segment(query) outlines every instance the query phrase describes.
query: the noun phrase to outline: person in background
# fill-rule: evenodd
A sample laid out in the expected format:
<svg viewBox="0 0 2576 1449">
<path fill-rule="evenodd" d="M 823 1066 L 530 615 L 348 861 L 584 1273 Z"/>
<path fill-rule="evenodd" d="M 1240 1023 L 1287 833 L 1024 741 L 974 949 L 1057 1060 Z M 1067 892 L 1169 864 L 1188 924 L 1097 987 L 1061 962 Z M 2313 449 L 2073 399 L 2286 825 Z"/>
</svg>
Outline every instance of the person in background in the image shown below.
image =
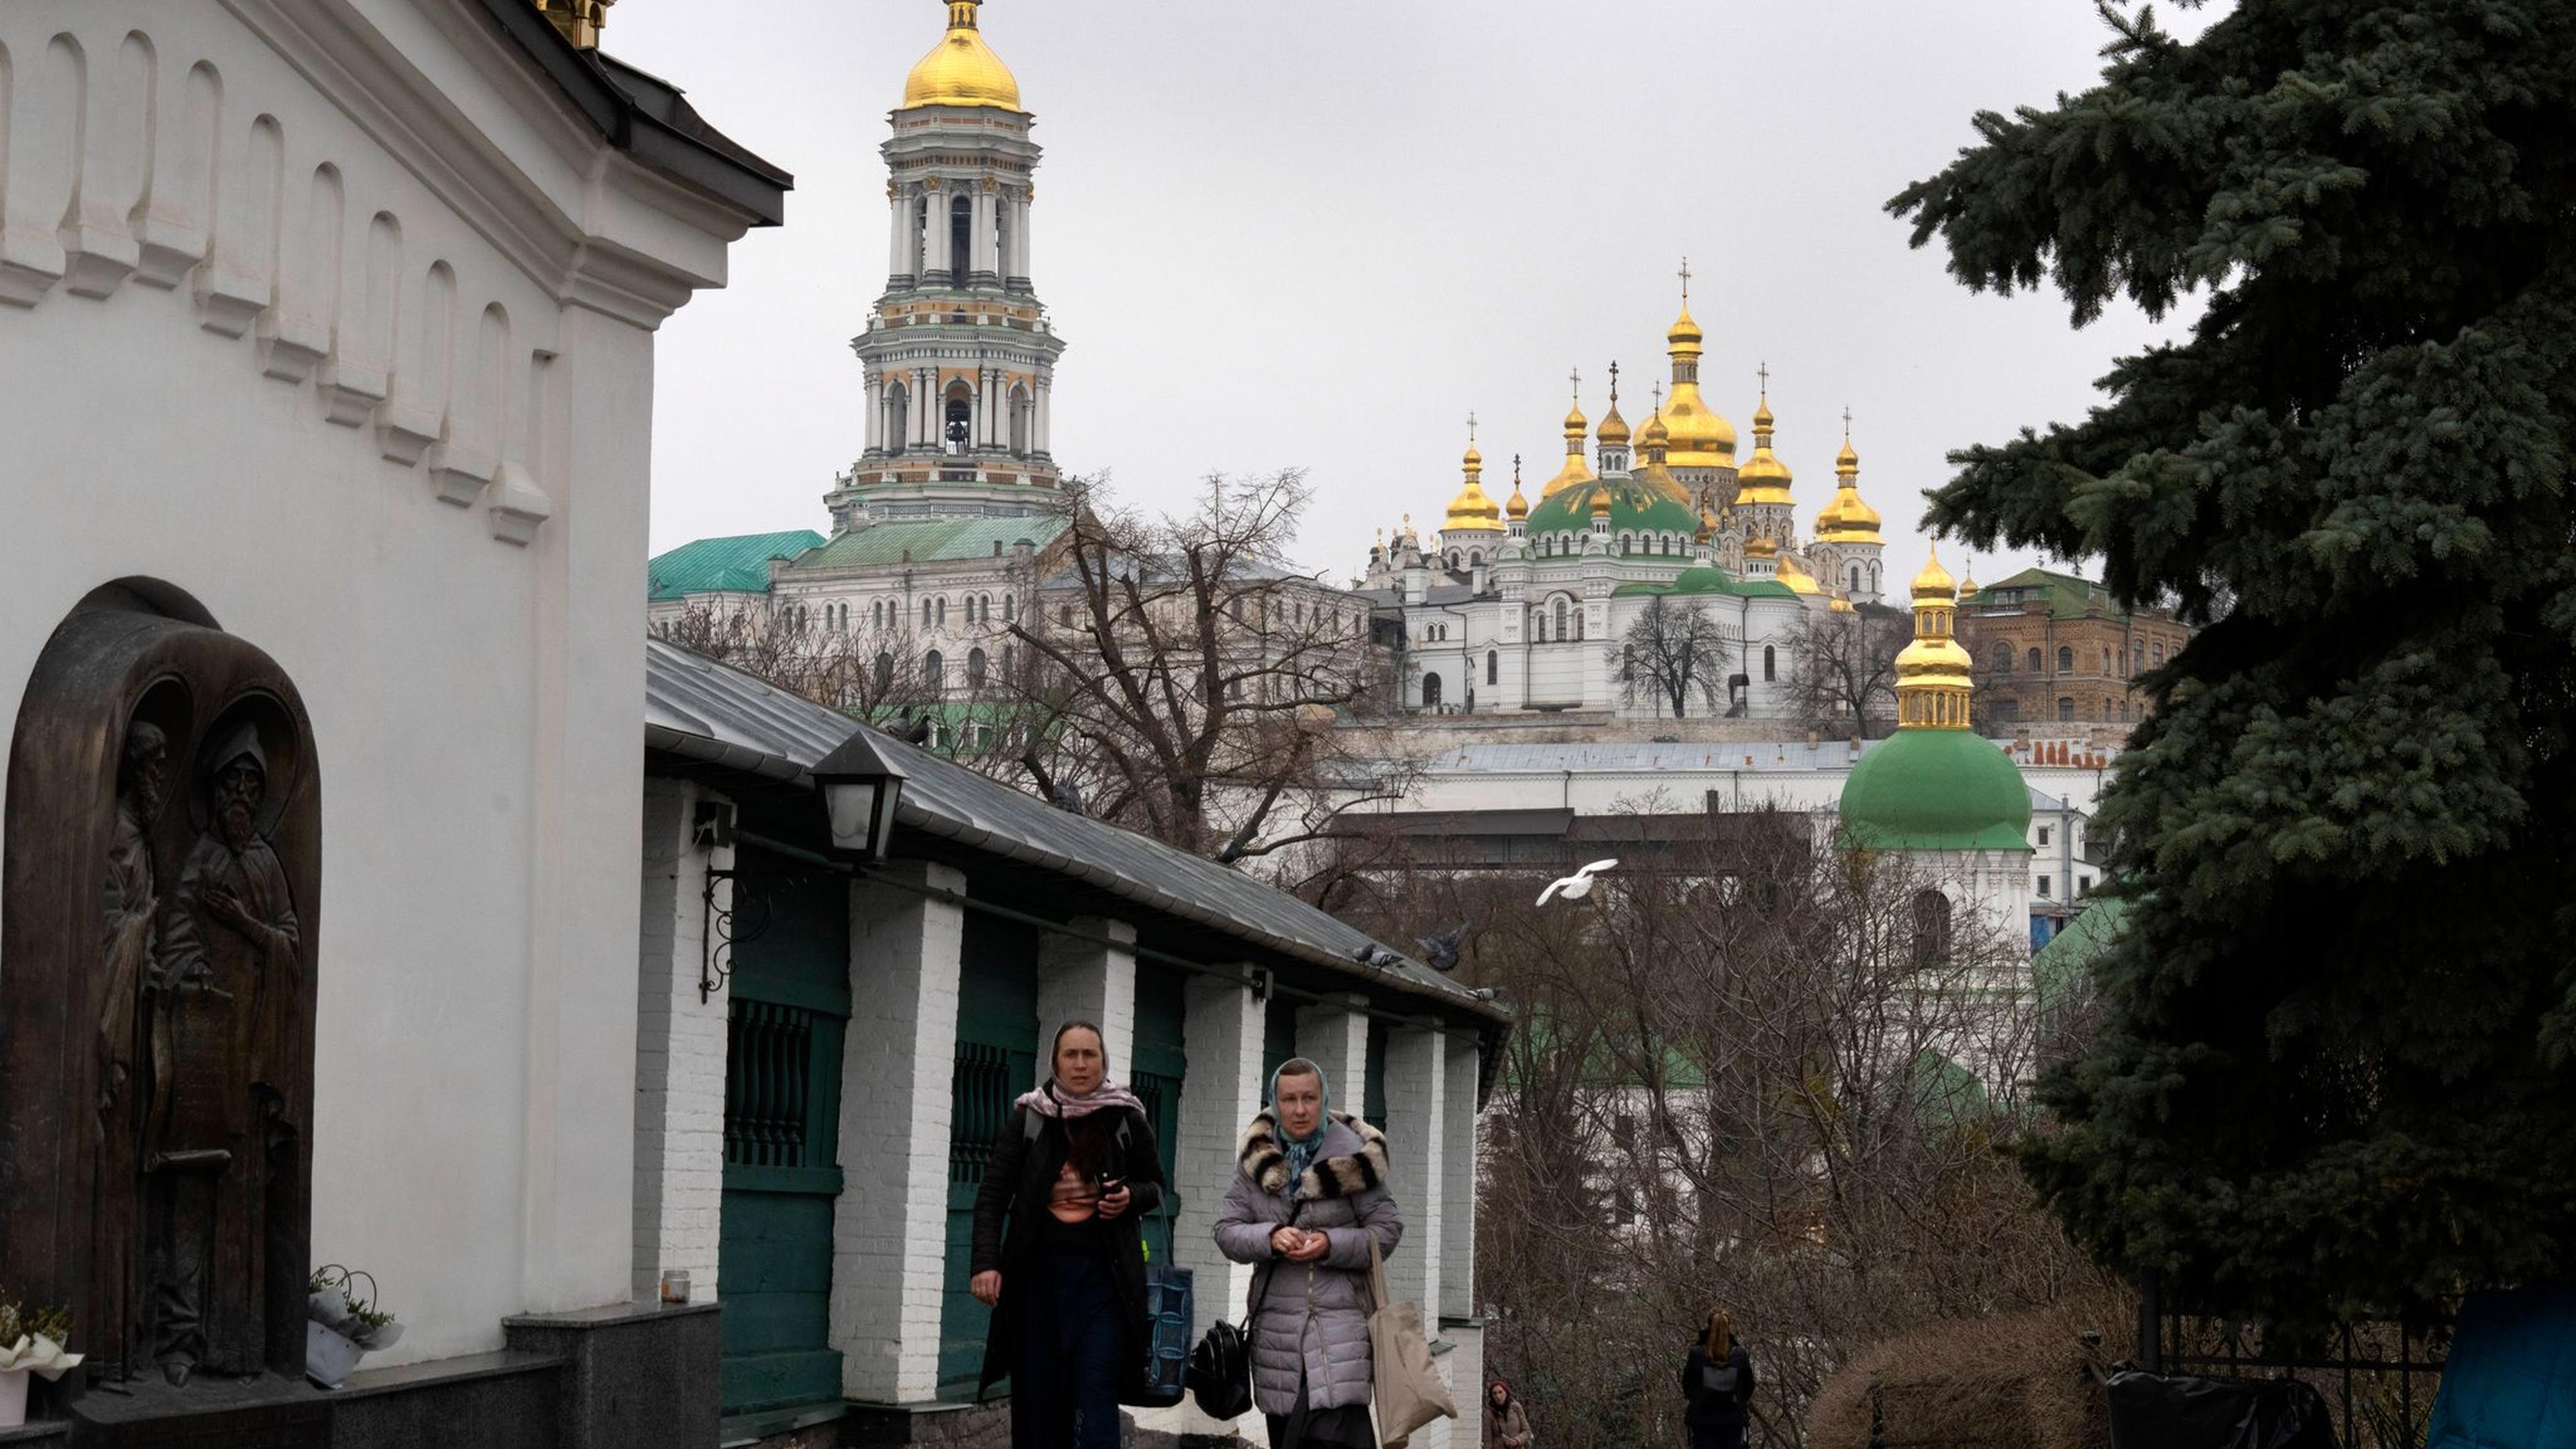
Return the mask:
<svg viewBox="0 0 2576 1449">
<path fill-rule="evenodd" d="M 1730 1319 L 1724 1309 L 1711 1309 L 1702 1335 L 1692 1344 L 1681 1372 L 1681 1385 L 1686 1404 L 1685 1423 L 1692 1449 L 1745 1449 L 1748 1409 L 1754 1386 L 1753 1370 L 1747 1350 L 1732 1336 Z"/>
<path fill-rule="evenodd" d="M 1118 1449 L 1121 1437 L 1120 1393 L 1143 1373 L 1148 1330 L 1141 1220 L 1162 1202 L 1163 1180 L 1155 1138 L 1140 1099 L 1108 1079 L 1102 1033 L 1089 1022 L 1072 1022 L 1055 1035 L 1051 1080 L 1017 1100 L 991 1152 L 974 1207 L 971 1292 L 994 1310 L 980 1387 L 1011 1377 L 1012 1442 L 1016 1449 Z"/>
<path fill-rule="evenodd" d="M 1505 1380 L 1497 1379 L 1490 1385 L 1483 1435 L 1484 1449 L 1527 1449 L 1533 1437 L 1527 1416 Z"/>
<path fill-rule="evenodd" d="M 1281 1065 L 1271 1082 L 1271 1104 L 1249 1123 L 1214 1235 L 1219 1250 L 1232 1261 L 1257 1265 L 1246 1327 L 1251 1346 L 1255 1405 L 1264 1414 L 1272 1449 L 1378 1449 L 1369 1414 L 1374 1376 L 1366 1306 L 1372 1240 L 1381 1256 L 1392 1256 L 1403 1234 L 1401 1215 L 1387 1187 L 1388 1161 L 1384 1135 L 1363 1120 L 1330 1110 L 1329 1085 L 1320 1066 L 1301 1057 Z"/>
</svg>

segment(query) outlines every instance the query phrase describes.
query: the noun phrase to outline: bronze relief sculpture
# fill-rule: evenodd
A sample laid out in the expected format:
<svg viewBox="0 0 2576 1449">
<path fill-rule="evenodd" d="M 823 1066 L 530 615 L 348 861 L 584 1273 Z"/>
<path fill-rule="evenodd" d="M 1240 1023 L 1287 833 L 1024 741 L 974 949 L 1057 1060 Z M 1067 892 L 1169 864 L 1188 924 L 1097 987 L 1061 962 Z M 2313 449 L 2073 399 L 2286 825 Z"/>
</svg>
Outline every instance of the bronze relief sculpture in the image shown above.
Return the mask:
<svg viewBox="0 0 2576 1449">
<path fill-rule="evenodd" d="M 201 620 L 171 617 L 118 590 L 102 590 L 58 628 L 31 677 L 12 738 L 0 896 L 0 1281 L 34 1300 L 72 1305 L 76 1345 L 102 1388 L 149 1374 L 178 1392 L 194 1378 L 301 1377 L 309 1245 L 314 935 L 320 864 L 319 798 L 309 724 L 291 681 L 259 650 Z"/>
</svg>

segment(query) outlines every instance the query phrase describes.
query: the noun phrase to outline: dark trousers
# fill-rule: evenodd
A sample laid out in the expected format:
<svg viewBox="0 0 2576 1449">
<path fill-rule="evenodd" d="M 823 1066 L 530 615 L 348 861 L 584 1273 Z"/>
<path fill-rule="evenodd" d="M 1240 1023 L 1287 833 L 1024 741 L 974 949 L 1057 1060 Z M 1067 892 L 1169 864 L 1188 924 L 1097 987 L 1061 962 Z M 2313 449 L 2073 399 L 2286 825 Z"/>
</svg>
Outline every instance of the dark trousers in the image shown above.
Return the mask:
<svg viewBox="0 0 2576 1449">
<path fill-rule="evenodd" d="M 1105 1256 L 1087 1253 L 1041 1254 L 1031 1267 L 1033 1281 L 1020 1320 L 1020 1340 L 1013 1367 L 1012 1430 L 1014 1449 L 1119 1449 L 1122 1421 L 1116 1398 L 1124 1332 L 1110 1261 Z"/>
<path fill-rule="evenodd" d="M 1743 1421 L 1714 1426 L 1690 1428 L 1688 1432 L 1691 1449 L 1745 1449 L 1747 1426 Z"/>
<path fill-rule="evenodd" d="M 1264 1414 L 1271 1449 L 1374 1449 L 1374 1429 L 1366 1404 L 1323 1409 L 1310 1408 L 1308 1380 L 1301 1362 L 1297 1403 L 1291 1414 Z"/>
</svg>

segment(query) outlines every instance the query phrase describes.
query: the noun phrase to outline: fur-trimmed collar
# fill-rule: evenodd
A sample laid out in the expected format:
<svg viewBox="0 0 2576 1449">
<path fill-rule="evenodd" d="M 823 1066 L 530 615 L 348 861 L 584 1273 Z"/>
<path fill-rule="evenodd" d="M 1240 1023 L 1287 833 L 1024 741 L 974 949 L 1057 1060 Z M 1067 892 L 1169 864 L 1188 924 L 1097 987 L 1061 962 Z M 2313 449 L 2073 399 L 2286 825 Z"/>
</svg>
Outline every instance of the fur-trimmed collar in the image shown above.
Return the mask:
<svg viewBox="0 0 2576 1449">
<path fill-rule="evenodd" d="M 1384 1185 L 1389 1175 L 1384 1133 L 1362 1119 L 1337 1111 L 1330 1113 L 1330 1122 L 1344 1127 L 1361 1141 L 1358 1153 L 1317 1159 L 1301 1174 L 1299 1195 L 1304 1198 L 1352 1197 Z M 1238 1167 L 1261 1188 L 1272 1195 L 1285 1195 L 1288 1187 L 1287 1160 L 1279 1139 L 1275 1113 L 1266 1107 L 1255 1116 L 1243 1135 L 1238 1155 Z"/>
</svg>

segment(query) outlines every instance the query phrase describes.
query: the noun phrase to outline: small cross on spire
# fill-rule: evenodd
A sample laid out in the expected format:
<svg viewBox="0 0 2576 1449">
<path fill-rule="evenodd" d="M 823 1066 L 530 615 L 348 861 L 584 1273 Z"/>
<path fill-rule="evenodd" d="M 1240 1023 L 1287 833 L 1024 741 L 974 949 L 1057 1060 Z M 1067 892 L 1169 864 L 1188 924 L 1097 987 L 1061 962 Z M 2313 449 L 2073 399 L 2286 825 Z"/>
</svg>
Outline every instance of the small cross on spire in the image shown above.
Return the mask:
<svg viewBox="0 0 2576 1449">
<path fill-rule="evenodd" d="M 1522 478 L 1522 456 L 1516 452 L 1513 458 L 1514 484 L 1516 493 L 1520 489 Z"/>
<path fill-rule="evenodd" d="M 1580 376 L 1579 367 L 1570 373 L 1570 381 L 1572 385 L 1574 397 L 1579 404 Z"/>
<path fill-rule="evenodd" d="M 1690 282 L 1693 276 L 1686 255 L 1683 259 L 1679 274 L 1682 285 L 1682 295 L 1684 302 L 1688 301 Z"/>
<path fill-rule="evenodd" d="M 1475 442 L 1478 424 L 1476 414 L 1472 410 L 1467 419 L 1467 425 L 1469 430 L 1471 447 Z"/>
<path fill-rule="evenodd" d="M 1619 365 L 1614 361 L 1609 365 L 1610 383 L 1610 401 L 1614 408 L 1618 397 L 1617 389 L 1619 370 Z"/>
<path fill-rule="evenodd" d="M 1767 384 L 1768 378 L 1767 359 L 1757 367 L 1757 374 L 1760 381 L 1762 394 L 1767 398 Z"/>
<path fill-rule="evenodd" d="M 1850 440 L 1853 417 L 1851 410 L 1847 405 L 1842 414 L 1842 418 L 1844 425 L 1844 436 L 1846 443 Z"/>
<path fill-rule="evenodd" d="M 1662 405 L 1663 395 L 1663 386 L 1659 379 L 1651 387 L 1655 405 L 1655 412 L 1659 414 Z"/>
</svg>

